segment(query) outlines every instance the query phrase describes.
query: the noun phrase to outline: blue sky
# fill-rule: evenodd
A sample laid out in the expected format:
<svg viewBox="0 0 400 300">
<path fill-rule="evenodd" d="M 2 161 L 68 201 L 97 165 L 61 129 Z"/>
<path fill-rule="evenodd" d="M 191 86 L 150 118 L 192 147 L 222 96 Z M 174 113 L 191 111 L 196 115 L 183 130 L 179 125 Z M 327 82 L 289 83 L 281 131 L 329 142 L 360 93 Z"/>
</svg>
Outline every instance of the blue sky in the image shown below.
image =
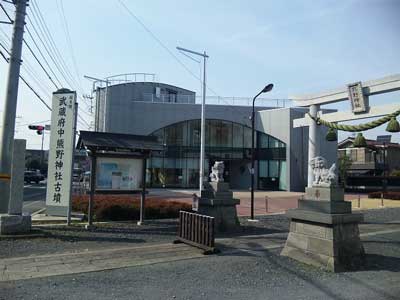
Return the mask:
<svg viewBox="0 0 400 300">
<path fill-rule="evenodd" d="M 316 93 L 344 86 L 348 83 L 373 79 L 400 73 L 400 0 L 310 1 L 243 1 L 236 0 L 226 1 L 204 1 L 120 0 L 195 74 L 199 75 L 199 65 L 178 53 L 175 49 L 177 45 L 199 51 L 206 50 L 210 57 L 207 67 L 207 81 L 210 88 L 219 96 L 254 96 L 266 83 L 273 82 L 275 86 L 268 98 L 287 98 L 291 95 Z M 70 48 L 66 38 L 59 0 L 31 0 L 39 6 L 51 33 L 71 73 L 79 82 L 81 93 L 90 93 L 91 84 L 82 75 L 102 77 L 123 73 L 138 72 L 156 73 L 160 81 L 193 90 L 199 93 L 200 83 L 190 74 L 133 18 L 127 13 L 118 0 L 99 1 L 91 0 L 62 0 L 77 67 L 75 71 Z M 50 119 L 50 113 L 21 82 L 18 103 L 18 131 L 15 137 L 28 139 L 28 148 L 40 148 L 40 137 L 22 125 L 37 121 Z M 54 88 L 24 47 L 25 60 L 34 69 L 41 88 L 26 74 L 27 79 L 32 83 L 45 100 L 49 102 Z M 3 111 L 7 68 L 6 63 L 0 61 L 0 109 Z M 370 99 L 372 105 L 400 102 L 399 91 Z M 383 126 L 365 135 L 374 139 L 377 134 L 385 134 Z M 340 110 L 349 110 L 350 103 L 329 105 Z M 10 25 L 0 24 L 0 29 L 10 36 Z M 0 31 L 0 42 L 7 38 Z M 0 20 L 5 20 L 5 16 L 0 10 Z M 82 113 L 82 118 L 89 120 L 88 114 Z M 32 7 L 27 11 L 32 20 Z M 87 105 L 82 102 L 81 107 L 87 111 Z M 13 7 L 6 5 L 11 13 Z M 394 140 L 400 141 L 398 133 Z M 26 36 L 29 43 L 34 43 Z"/>
</svg>

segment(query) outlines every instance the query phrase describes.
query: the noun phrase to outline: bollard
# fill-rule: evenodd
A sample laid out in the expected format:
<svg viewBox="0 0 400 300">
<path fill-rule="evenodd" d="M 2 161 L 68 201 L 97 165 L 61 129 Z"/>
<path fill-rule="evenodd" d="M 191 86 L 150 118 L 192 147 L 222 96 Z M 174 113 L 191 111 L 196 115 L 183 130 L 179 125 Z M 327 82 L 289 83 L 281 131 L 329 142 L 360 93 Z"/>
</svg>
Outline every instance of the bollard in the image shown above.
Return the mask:
<svg viewBox="0 0 400 300">
<path fill-rule="evenodd" d="M 267 214 L 268 212 L 268 200 L 269 200 L 267 195 L 266 197 L 265 195 L 265 206 Z"/>
<path fill-rule="evenodd" d="M 382 191 L 381 196 L 381 207 L 384 207 L 384 201 L 383 198 L 384 200 L 384 195 Z"/>
<path fill-rule="evenodd" d="M 360 195 L 358 195 L 358 208 L 361 208 L 360 201 Z"/>
</svg>

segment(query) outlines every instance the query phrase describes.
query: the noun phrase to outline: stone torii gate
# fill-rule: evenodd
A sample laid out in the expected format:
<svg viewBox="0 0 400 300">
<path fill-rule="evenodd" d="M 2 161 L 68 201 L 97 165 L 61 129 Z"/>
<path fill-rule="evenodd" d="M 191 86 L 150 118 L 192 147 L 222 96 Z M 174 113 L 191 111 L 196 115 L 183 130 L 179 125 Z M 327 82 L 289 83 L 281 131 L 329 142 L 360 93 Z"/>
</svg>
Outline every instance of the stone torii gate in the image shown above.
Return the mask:
<svg viewBox="0 0 400 300">
<path fill-rule="evenodd" d="M 335 272 L 358 269 L 366 262 L 365 251 L 359 233 L 359 224 L 364 219 L 362 213 L 352 213 L 351 203 L 344 200 L 344 188 L 338 185 L 334 164 L 330 167 L 317 148 L 317 125 L 321 124 L 330 128 L 327 135 L 328 140 L 337 140 L 334 129 L 349 131 L 353 132 L 367 130 L 389 122 L 387 130 L 393 132 L 400 131 L 400 126 L 395 119 L 400 113 L 400 105 L 383 105 L 373 108 L 369 106 L 368 96 L 400 90 L 400 75 L 396 75 L 377 80 L 350 84 L 343 88 L 333 91 L 311 96 L 293 97 L 296 103 L 301 106 L 310 108 L 310 112 L 306 114 L 305 118 L 294 120 L 294 127 L 309 126 L 309 140 L 308 185 L 305 189 L 305 194 L 303 198 L 298 200 L 298 208 L 288 210 L 287 215 L 290 220 L 290 231 L 281 255 L 286 256 L 304 263 L 317 266 Z M 348 100 L 351 102 L 352 111 L 319 114 L 320 105 Z M 339 122 L 374 117 L 385 116 L 373 121 L 359 125 L 335 124 Z"/>
<path fill-rule="evenodd" d="M 308 162 L 320 154 L 317 148 L 318 143 L 317 138 L 317 124 L 315 120 L 318 117 L 332 123 L 353 120 L 384 116 L 392 113 L 400 108 L 400 104 L 391 104 L 369 107 L 369 96 L 392 92 L 400 90 L 400 74 L 397 74 L 379 79 L 362 82 L 356 82 L 335 90 L 312 95 L 296 96 L 291 97 L 297 106 L 304 107 L 309 107 L 309 114 L 303 118 L 293 120 L 293 128 L 309 126 Z M 344 101 L 350 100 L 352 107 L 352 111 L 338 112 L 322 114 L 320 110 L 321 105 Z M 312 172 L 308 163 L 308 187 L 312 186 L 313 179 Z"/>
</svg>

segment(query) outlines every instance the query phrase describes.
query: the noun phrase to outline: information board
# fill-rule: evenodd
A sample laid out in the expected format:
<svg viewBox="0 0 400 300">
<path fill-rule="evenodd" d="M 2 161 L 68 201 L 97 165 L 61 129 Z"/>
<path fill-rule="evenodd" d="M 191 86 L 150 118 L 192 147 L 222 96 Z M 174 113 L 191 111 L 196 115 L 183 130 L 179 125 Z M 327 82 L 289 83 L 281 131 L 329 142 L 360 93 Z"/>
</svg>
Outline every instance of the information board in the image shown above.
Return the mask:
<svg viewBox="0 0 400 300">
<path fill-rule="evenodd" d="M 96 190 L 136 190 L 140 189 L 142 182 L 142 159 L 121 158 L 99 157 L 97 159 L 97 169 L 96 173 L 97 175 Z"/>
</svg>

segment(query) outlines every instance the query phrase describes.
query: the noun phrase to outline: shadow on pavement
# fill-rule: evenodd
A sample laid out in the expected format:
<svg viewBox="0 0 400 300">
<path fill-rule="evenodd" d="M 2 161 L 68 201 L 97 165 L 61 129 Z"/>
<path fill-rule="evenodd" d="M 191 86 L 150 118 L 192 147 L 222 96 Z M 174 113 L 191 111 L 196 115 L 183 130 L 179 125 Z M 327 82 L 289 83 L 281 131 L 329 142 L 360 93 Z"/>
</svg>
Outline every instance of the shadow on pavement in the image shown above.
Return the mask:
<svg viewBox="0 0 400 300">
<path fill-rule="evenodd" d="M 280 256 L 280 248 L 272 250 L 266 249 L 260 244 L 253 242 L 245 243 L 246 249 L 224 246 L 222 252 L 217 256 L 236 256 L 263 257 L 265 261 L 278 271 L 286 273 L 289 276 L 293 276 L 306 282 L 311 285 L 325 295 L 325 298 L 343 300 L 348 298 L 339 294 L 337 287 L 330 285 L 331 281 L 329 277 L 341 277 L 346 281 L 350 281 L 353 286 L 360 286 L 375 294 L 378 299 L 387 299 L 394 300 L 399 299 L 386 291 L 369 283 L 368 280 L 361 280 L 352 276 L 358 273 L 366 271 L 381 271 L 400 272 L 400 258 L 373 254 L 366 254 L 366 263 L 362 270 L 349 272 L 336 273 L 331 273 L 327 271 L 300 263 L 289 258 Z M 325 283 L 318 278 L 322 278 L 321 273 L 328 277 Z"/>
<path fill-rule="evenodd" d="M 400 272 L 400 258 L 397 257 L 387 256 L 376 254 L 366 254 L 366 262 L 365 266 L 359 271 L 383 271 Z M 363 243 L 367 243 L 364 240 Z M 380 243 L 382 242 L 377 242 Z"/>
<path fill-rule="evenodd" d="M 114 242 L 120 243 L 118 242 L 125 243 L 144 243 L 145 241 L 144 239 L 128 238 L 109 237 L 101 236 L 75 236 L 58 234 L 51 234 L 46 237 L 53 239 L 57 239 L 61 241 L 68 242 L 83 242 L 81 241 L 90 242 L 107 242 L 116 243 Z"/>
<path fill-rule="evenodd" d="M 261 235 L 279 233 L 283 233 L 288 232 L 288 230 L 282 229 L 263 227 L 259 227 L 248 225 L 242 225 L 239 230 L 232 232 L 232 231 L 228 233 L 217 233 L 216 236 L 218 238 L 230 238 L 243 236 L 252 235 Z"/>
</svg>

